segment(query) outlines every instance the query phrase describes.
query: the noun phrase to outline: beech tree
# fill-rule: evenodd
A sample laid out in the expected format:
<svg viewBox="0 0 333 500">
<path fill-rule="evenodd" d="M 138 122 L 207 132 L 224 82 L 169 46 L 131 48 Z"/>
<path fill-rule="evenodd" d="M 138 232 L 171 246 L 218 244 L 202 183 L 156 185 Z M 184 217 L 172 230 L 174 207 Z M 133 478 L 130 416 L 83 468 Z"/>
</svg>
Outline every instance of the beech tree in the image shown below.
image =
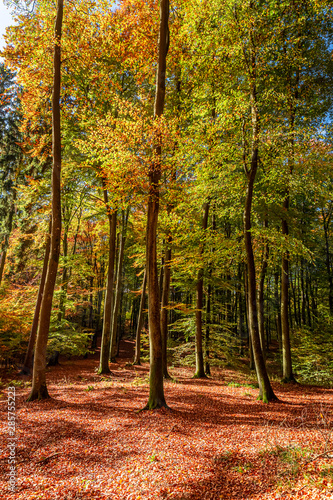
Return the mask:
<svg viewBox="0 0 333 500">
<path fill-rule="evenodd" d="M 55 39 L 54 44 L 54 71 L 52 101 L 52 149 L 53 155 L 52 178 L 52 221 L 50 251 L 47 273 L 41 307 L 38 332 L 36 341 L 31 392 L 28 398 L 28 402 L 37 399 L 45 399 L 49 398 L 46 382 L 46 353 L 51 314 L 53 295 L 57 273 L 60 252 L 61 230 L 61 137 L 60 110 L 61 72 L 61 43 L 63 12 L 63 0 L 58 0 L 54 35 Z"/>
<path fill-rule="evenodd" d="M 154 111 L 154 116 L 156 123 L 154 154 L 154 158 L 149 169 L 149 187 L 147 217 L 146 252 L 148 296 L 148 312 L 150 347 L 150 388 L 149 399 L 145 409 L 153 409 L 166 406 L 163 384 L 163 354 L 160 317 L 160 310 L 159 289 L 157 265 L 156 240 L 159 206 L 159 185 L 161 177 L 162 145 L 162 137 L 159 128 L 161 118 L 163 114 L 165 99 L 166 71 L 166 60 L 169 43 L 169 29 L 168 25 L 169 13 L 169 0 L 160 0 L 160 19 L 158 45 L 158 59 L 156 77 L 156 85 Z"/>
<path fill-rule="evenodd" d="M 108 200 L 108 193 L 105 185 L 103 185 L 103 191 L 105 204 L 107 212 L 107 216 L 109 223 L 109 237 L 108 260 L 108 265 L 107 282 L 104 307 L 103 328 L 101 344 L 100 363 L 98 373 L 101 374 L 106 374 L 110 373 L 109 364 L 110 350 L 112 319 L 112 313 L 114 301 L 114 268 L 115 264 L 116 242 L 117 210 L 110 207 Z"/>
</svg>

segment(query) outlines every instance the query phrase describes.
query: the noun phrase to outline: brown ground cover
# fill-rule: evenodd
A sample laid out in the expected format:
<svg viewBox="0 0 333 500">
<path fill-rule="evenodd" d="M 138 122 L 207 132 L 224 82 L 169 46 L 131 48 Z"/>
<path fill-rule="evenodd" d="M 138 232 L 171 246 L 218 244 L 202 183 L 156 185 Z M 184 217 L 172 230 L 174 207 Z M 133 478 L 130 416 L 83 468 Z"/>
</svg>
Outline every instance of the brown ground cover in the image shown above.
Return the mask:
<svg viewBox="0 0 333 500">
<path fill-rule="evenodd" d="M 215 499 L 231 500 L 250 499 L 333 499 L 333 416 L 333 390 L 313 387 L 272 383 L 280 402 L 266 405 L 256 400 L 258 389 L 250 387 L 248 377 L 232 370 L 213 369 L 212 378 L 205 380 L 192 379 L 193 370 L 188 368 L 174 368 L 170 370 L 175 380 L 165 382 L 166 400 L 172 410 L 138 411 L 146 404 L 148 397 L 148 364 L 136 368 L 128 363 L 132 342 L 123 342 L 118 363 L 111 365 L 112 375 L 106 378 L 96 375 L 98 358 L 71 360 L 61 359 L 61 365 L 48 369 L 48 387 L 52 399 L 42 402 L 25 403 L 28 387 L 16 387 L 17 489 L 14 494 L 8 491 L 8 464 L 7 387 L 3 382 L 0 403 L 1 433 L 0 456 L 0 499 L 61 499 L 113 499 L 117 500 L 160 499 L 188 500 Z"/>
</svg>

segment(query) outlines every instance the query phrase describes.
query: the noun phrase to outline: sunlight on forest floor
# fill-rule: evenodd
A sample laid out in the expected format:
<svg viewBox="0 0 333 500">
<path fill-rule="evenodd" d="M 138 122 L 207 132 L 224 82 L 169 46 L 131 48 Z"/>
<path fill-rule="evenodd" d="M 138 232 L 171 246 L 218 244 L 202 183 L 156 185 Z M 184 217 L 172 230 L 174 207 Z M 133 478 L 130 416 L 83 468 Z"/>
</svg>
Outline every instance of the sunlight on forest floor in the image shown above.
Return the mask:
<svg viewBox="0 0 333 500">
<path fill-rule="evenodd" d="M 212 378 L 205 380 L 192 379 L 192 369 L 182 367 L 170 369 L 173 379 L 165 383 L 166 400 L 171 409 L 137 413 L 146 403 L 148 396 L 148 364 L 134 368 L 125 358 L 111 365 L 111 376 L 99 376 L 95 373 L 99 360 L 95 359 L 61 360 L 61 365 L 48 370 L 48 387 L 52 399 L 44 402 L 25 403 L 28 392 L 26 380 L 16 381 L 17 443 L 17 467 L 18 477 L 16 493 L 0 497 L 18 499 L 77 499 L 81 498 L 130 500 L 143 499 L 289 499 L 293 498 L 326 499 L 333 498 L 332 438 L 332 390 L 306 386 L 273 384 L 280 402 L 266 405 L 256 399 L 258 390 L 248 376 L 230 370 L 214 369 Z M 2 424 L 2 448 L 0 458 L 2 463 L 0 489 L 6 492 L 7 426 Z M 6 419 L 7 384 L 14 381 L 2 379 L 0 406 L 3 423 Z"/>
</svg>

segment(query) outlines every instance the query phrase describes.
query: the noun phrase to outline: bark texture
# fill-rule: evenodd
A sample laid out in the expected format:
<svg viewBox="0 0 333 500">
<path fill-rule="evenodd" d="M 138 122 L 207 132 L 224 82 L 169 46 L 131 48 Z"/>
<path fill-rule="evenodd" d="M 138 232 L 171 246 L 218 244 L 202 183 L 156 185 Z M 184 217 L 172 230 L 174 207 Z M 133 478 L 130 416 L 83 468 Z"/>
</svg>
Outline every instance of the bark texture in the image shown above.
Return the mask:
<svg viewBox="0 0 333 500">
<path fill-rule="evenodd" d="M 161 332 L 162 338 L 163 360 L 163 374 L 164 378 L 171 378 L 168 372 L 167 361 L 167 350 L 168 328 L 168 312 L 169 296 L 171 273 L 171 269 L 170 265 L 171 259 L 171 246 L 172 238 L 170 234 L 167 241 L 167 247 L 165 251 L 164 262 L 164 269 L 162 294 L 161 307 Z"/>
<path fill-rule="evenodd" d="M 145 269 L 144 274 L 142 288 L 142 293 L 140 303 L 139 313 L 138 318 L 136 334 L 135 353 L 135 355 L 133 363 L 135 365 L 140 365 L 141 363 L 140 357 L 141 353 L 141 345 L 140 341 L 141 337 L 141 333 L 143 325 L 144 316 L 145 298 L 146 292 L 147 274 Z"/>
<path fill-rule="evenodd" d="M 198 273 L 198 277 L 196 289 L 196 333 L 195 337 L 196 361 L 196 370 L 194 376 L 196 378 L 204 378 L 206 377 L 204 365 L 203 346 L 203 332 L 202 323 L 203 301 L 203 269 L 201 268 Z M 202 221 L 202 226 L 203 230 L 207 230 L 209 207 L 209 203 L 205 203 L 203 209 L 204 213 Z M 204 250 L 203 244 L 200 249 L 200 254 L 201 256 Z"/>
</svg>

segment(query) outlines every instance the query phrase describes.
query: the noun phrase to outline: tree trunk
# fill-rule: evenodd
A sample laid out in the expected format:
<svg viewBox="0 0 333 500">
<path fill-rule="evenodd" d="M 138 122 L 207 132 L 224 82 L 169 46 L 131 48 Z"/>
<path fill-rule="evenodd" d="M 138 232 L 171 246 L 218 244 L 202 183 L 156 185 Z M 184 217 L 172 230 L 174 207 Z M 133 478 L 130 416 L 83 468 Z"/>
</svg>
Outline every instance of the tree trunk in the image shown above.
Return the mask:
<svg viewBox="0 0 333 500">
<path fill-rule="evenodd" d="M 331 218 L 331 213 L 325 214 L 323 209 L 322 211 L 323 221 L 323 225 L 325 240 L 325 261 L 327 273 L 328 282 L 329 286 L 329 306 L 330 314 L 333 315 L 333 278 L 331 268 L 331 256 L 329 244 L 329 225 Z"/>
<path fill-rule="evenodd" d="M 36 304 L 35 309 L 34 316 L 30 333 L 28 346 L 23 365 L 20 373 L 30 375 L 33 365 L 33 356 L 34 348 L 38 327 L 39 318 L 41 305 L 43 296 L 48 264 L 50 251 L 50 247 L 51 219 L 50 220 L 49 227 L 49 231 L 46 237 L 45 251 L 44 258 L 43 266 Z"/>
<path fill-rule="evenodd" d="M 269 249 L 268 243 L 266 243 L 264 247 L 263 255 L 263 259 L 261 271 L 260 276 L 258 292 L 258 309 L 259 315 L 258 320 L 258 324 L 260 340 L 261 347 L 264 360 L 266 359 L 266 345 L 265 338 L 264 315 L 264 286 L 267 269 L 268 265 Z M 266 218 L 264 227 L 267 228 L 268 226 L 268 222 Z"/>
<path fill-rule="evenodd" d="M 206 308 L 206 321 L 205 344 L 205 375 L 211 375 L 210 364 L 210 336 L 212 320 L 214 315 L 212 306 L 213 304 L 212 297 L 213 291 L 212 284 L 212 273 L 213 263 L 211 260 L 209 264 L 208 277 L 207 297 Z M 216 232 L 216 207 L 214 201 L 213 205 L 212 216 L 212 231 L 214 235 Z M 211 250 L 211 254 L 214 255 L 215 253 L 215 247 L 213 246 Z"/>
<path fill-rule="evenodd" d="M 244 271 L 244 278 L 245 300 L 245 316 L 246 328 L 247 336 L 246 336 L 248 343 L 249 364 L 249 368 L 250 370 L 254 370 L 255 368 L 254 361 L 252 344 L 250 328 L 249 311 L 249 295 L 248 288 L 249 290 L 247 265 L 246 264 Z"/>
<path fill-rule="evenodd" d="M 243 356 L 244 352 L 244 336 L 245 338 L 244 317 L 243 301 L 242 290 L 242 267 L 239 262 L 238 268 L 236 296 L 238 301 L 238 314 L 237 329 L 239 334 L 240 342 L 240 355 Z"/>
<path fill-rule="evenodd" d="M 97 282 L 96 311 L 95 332 L 93 336 L 92 342 L 91 349 L 96 349 L 97 345 L 97 338 L 99 334 L 100 319 L 101 313 L 101 308 L 103 297 L 103 291 L 101 288 L 103 287 L 104 277 L 104 268 L 101 264 L 100 269 L 100 270 L 97 276 Z"/>
<path fill-rule="evenodd" d="M 161 177 L 161 167 L 162 139 L 157 125 L 157 132 L 155 132 L 155 143 L 154 148 L 155 158 L 152 162 L 149 169 L 149 184 L 147 226 L 146 253 L 148 293 L 148 312 L 150 347 L 150 388 L 149 399 L 145 409 L 153 409 L 167 406 L 165 401 L 163 383 L 163 357 L 162 340 L 160 322 L 160 306 L 156 247 L 157 229 L 159 206 L 159 184 Z M 169 30 L 168 26 L 169 12 L 169 0 L 160 0 L 160 20 L 158 46 L 158 59 L 156 79 L 156 91 L 154 109 L 154 114 L 155 120 L 163 115 L 165 96 L 166 68 L 166 60 L 169 42 Z"/>
<path fill-rule="evenodd" d="M 303 258 L 301 258 L 300 263 L 300 269 L 301 289 L 301 313 L 302 321 L 303 325 L 306 325 L 306 296 L 304 278 L 304 263 L 305 263 Z"/>
<path fill-rule="evenodd" d="M 61 48 L 60 44 L 62 31 L 63 7 L 63 0 L 58 0 L 55 27 L 54 62 L 54 71 L 52 105 L 52 143 L 53 157 L 52 180 L 52 227 L 51 234 L 50 255 L 44 291 L 41 306 L 39 326 L 36 343 L 33 372 L 32 387 L 28 400 L 43 399 L 49 398 L 46 382 L 46 355 L 53 296 L 58 266 L 60 252 L 61 232 L 61 133 L 60 110 L 61 70 Z"/>
<path fill-rule="evenodd" d="M 259 116 L 257 100 L 256 79 L 256 59 L 254 49 L 250 52 L 250 61 L 248 61 L 250 86 L 250 101 L 252 121 L 252 149 L 249 169 L 246 164 L 246 149 L 244 144 L 244 166 L 248 181 L 247 185 L 244 215 L 244 234 L 248 276 L 248 305 L 249 327 L 255 365 L 259 386 L 259 399 L 268 402 L 277 399 L 271 386 L 261 348 L 258 323 L 256 288 L 256 280 L 255 263 L 252 243 L 251 224 L 251 214 L 254 184 L 258 168 L 259 127 Z M 243 140 L 245 144 L 245 138 Z"/>
<path fill-rule="evenodd" d="M 287 251 L 283 254 L 282 263 L 281 297 L 281 333 L 282 355 L 283 382 L 291 382 L 295 380 L 292 371 L 289 323 L 288 309 L 289 303 L 289 252 Z M 282 220 L 282 234 L 288 235 L 288 225 L 286 220 Z M 289 198 L 287 203 L 285 200 L 284 207 L 289 205 Z"/>
<path fill-rule="evenodd" d="M 202 314 L 203 304 L 203 269 L 201 268 L 198 273 L 198 277 L 196 289 L 196 333 L 195 338 L 196 360 L 196 370 L 194 376 L 196 378 L 205 378 L 206 376 L 204 367 L 203 346 Z M 204 209 L 204 213 L 202 221 L 202 228 L 206 231 L 208 223 L 209 203 L 205 203 L 203 209 Z M 204 250 L 204 246 L 202 244 L 200 250 L 200 255 L 202 255 Z"/>
<path fill-rule="evenodd" d="M 168 372 L 167 363 L 167 350 L 168 328 L 168 313 L 169 293 L 170 289 L 171 269 L 171 245 L 172 239 L 171 235 L 169 235 L 166 243 L 166 247 L 164 259 L 163 287 L 162 291 L 161 312 L 161 331 L 162 339 L 163 361 L 163 374 L 164 378 L 170 379 L 171 377 Z"/>
<path fill-rule="evenodd" d="M 116 346 L 118 319 L 118 314 L 120 302 L 121 290 L 122 271 L 123 265 L 124 250 L 126 239 L 126 232 L 129 213 L 129 208 L 127 208 L 126 213 L 123 210 L 122 219 L 122 231 L 120 239 L 117 274 L 114 305 L 112 320 L 111 338 L 110 353 L 110 357 L 111 361 L 115 361 L 117 349 Z"/>
<path fill-rule="evenodd" d="M 290 338 L 289 311 L 289 252 L 285 251 L 282 256 L 281 300 L 281 332 L 282 354 L 282 381 L 286 383 L 295 381 L 292 369 Z M 296 107 L 294 103 L 298 101 L 298 88 L 300 71 L 298 67 L 296 70 L 296 82 L 293 84 L 291 75 L 289 75 L 290 83 L 290 88 L 294 87 L 294 94 L 289 103 L 290 146 L 291 150 L 291 158 L 289 158 L 289 174 L 292 175 L 294 167 L 294 154 L 295 132 L 295 125 Z M 289 235 L 288 216 L 290 202 L 289 185 L 289 177 L 286 183 L 287 187 L 283 204 L 282 233 L 287 240 Z M 286 51 L 286 46 L 283 50 Z"/>
<path fill-rule="evenodd" d="M 63 242 L 63 260 L 64 258 L 63 266 L 61 282 L 60 293 L 59 307 L 58 318 L 59 328 L 60 326 L 61 320 L 65 318 L 65 302 L 67 295 L 67 279 L 68 269 L 67 265 L 68 249 L 68 227 L 66 227 L 64 231 Z"/>
<path fill-rule="evenodd" d="M 210 365 L 209 361 L 210 353 L 210 328 L 212 316 L 211 311 L 211 302 L 212 288 L 211 283 L 209 283 L 207 289 L 206 315 L 206 324 L 205 347 L 205 374 L 207 375 L 211 375 Z M 210 280 L 211 278 L 211 267 L 210 269 Z"/>
<path fill-rule="evenodd" d="M 7 245 L 3 247 L 0 259 L 0 286 L 3 278 L 4 269 L 6 260 L 7 252 Z"/>
<path fill-rule="evenodd" d="M 141 347 L 140 343 L 141 333 L 143 326 L 144 317 L 145 297 L 146 292 L 147 274 L 145 269 L 144 274 L 142 288 L 142 293 L 140 303 L 139 315 L 137 325 L 136 336 L 135 355 L 133 363 L 135 365 L 141 365 L 140 357 L 141 353 Z"/>
<path fill-rule="evenodd" d="M 162 340 L 160 324 L 160 303 L 156 247 L 156 239 L 159 204 L 159 189 L 158 184 L 160 179 L 160 175 L 153 171 L 149 176 L 150 184 L 150 189 L 148 205 L 147 230 L 147 252 L 146 256 L 147 268 L 148 296 L 148 317 L 150 345 L 150 391 L 148 403 L 146 409 L 155 409 L 166 405 L 164 396 L 163 381 L 163 359 Z"/>
<path fill-rule="evenodd" d="M 279 275 L 279 271 L 278 271 L 274 273 L 274 298 L 275 320 L 277 337 L 279 345 L 279 349 L 280 353 L 282 352 L 282 348 L 281 331 L 282 330 L 281 323 L 281 305 L 279 289 L 279 284 L 280 280 Z M 281 364 L 282 366 L 282 361 Z"/>
<path fill-rule="evenodd" d="M 115 262 L 116 242 L 117 213 L 115 209 L 111 214 L 108 202 L 108 197 L 106 188 L 103 182 L 103 187 L 104 199 L 106 206 L 109 223 L 109 247 L 108 264 L 107 283 L 105 295 L 103 325 L 100 356 L 100 362 L 98 372 L 98 374 L 110 374 L 109 362 L 110 343 L 112 316 L 113 303 L 114 269 Z"/>
<path fill-rule="evenodd" d="M 277 399 L 274 393 L 269 380 L 261 347 L 257 314 L 256 291 L 256 283 L 255 264 L 252 244 L 251 227 L 251 210 L 253 191 L 253 185 L 255 176 L 258 150 L 254 150 L 252 158 L 252 164 L 254 167 L 251 172 L 247 189 L 244 216 L 245 244 L 247 260 L 248 278 L 248 310 L 250 337 L 253 351 L 253 355 L 259 386 L 259 398 L 265 402 Z"/>
</svg>

